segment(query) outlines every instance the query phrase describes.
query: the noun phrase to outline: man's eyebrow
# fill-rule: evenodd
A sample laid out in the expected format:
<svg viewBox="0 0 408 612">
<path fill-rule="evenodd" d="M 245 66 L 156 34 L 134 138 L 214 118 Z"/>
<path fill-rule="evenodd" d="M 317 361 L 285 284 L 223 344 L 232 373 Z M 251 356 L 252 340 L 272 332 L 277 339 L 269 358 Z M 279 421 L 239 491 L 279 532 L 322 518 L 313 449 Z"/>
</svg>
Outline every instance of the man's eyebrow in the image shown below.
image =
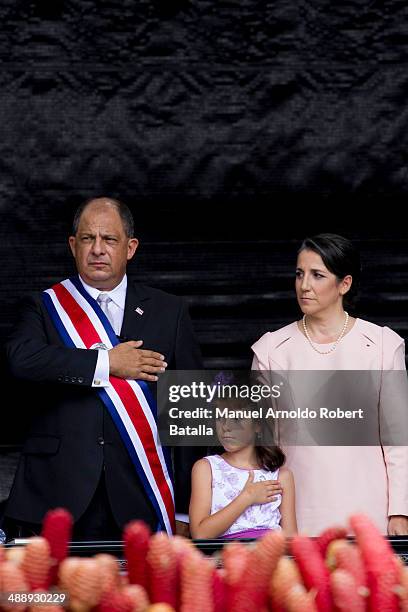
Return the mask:
<svg viewBox="0 0 408 612">
<path fill-rule="evenodd" d="M 78 234 L 81 236 L 86 236 L 95 237 L 96 235 L 96 233 L 90 230 L 83 230 L 78 232 Z M 101 238 L 116 238 L 118 237 L 117 234 L 113 233 L 106 232 L 106 233 L 99 234 L 103 237 Z"/>
</svg>

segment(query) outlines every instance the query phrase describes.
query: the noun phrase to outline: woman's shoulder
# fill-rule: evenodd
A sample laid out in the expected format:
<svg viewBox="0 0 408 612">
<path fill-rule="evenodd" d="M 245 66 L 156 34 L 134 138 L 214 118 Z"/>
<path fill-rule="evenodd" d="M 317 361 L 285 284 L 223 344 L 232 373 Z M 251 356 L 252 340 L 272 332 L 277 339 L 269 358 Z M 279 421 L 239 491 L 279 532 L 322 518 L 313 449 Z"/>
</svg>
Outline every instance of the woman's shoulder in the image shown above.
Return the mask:
<svg viewBox="0 0 408 612">
<path fill-rule="evenodd" d="M 297 327 L 297 323 L 296 321 L 274 331 L 267 332 L 258 340 L 252 345 L 252 350 L 255 352 L 278 348 L 296 335 L 298 331 Z"/>
<path fill-rule="evenodd" d="M 400 336 L 397 333 L 387 326 L 381 326 L 363 319 L 357 319 L 358 329 L 362 335 L 363 335 L 373 343 L 380 346 L 382 343 L 385 350 L 395 350 L 404 343 L 404 339 Z"/>
</svg>

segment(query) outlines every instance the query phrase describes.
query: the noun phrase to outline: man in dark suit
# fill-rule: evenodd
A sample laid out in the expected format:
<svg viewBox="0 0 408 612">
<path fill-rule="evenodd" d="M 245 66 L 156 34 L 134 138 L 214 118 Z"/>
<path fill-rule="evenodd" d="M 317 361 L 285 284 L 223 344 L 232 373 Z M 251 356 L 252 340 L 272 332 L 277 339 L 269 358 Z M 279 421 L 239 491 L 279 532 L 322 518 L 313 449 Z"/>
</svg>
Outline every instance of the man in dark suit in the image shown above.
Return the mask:
<svg viewBox="0 0 408 612">
<path fill-rule="evenodd" d="M 126 265 L 137 249 L 138 241 L 133 235 L 133 218 L 127 206 L 116 200 L 98 198 L 86 202 L 77 210 L 69 243 L 79 275 L 74 281 L 88 301 L 97 300 L 121 342 L 108 350 L 100 343 L 86 350 L 66 345 L 43 296 L 29 298 L 23 307 L 20 320 L 7 345 L 8 358 L 13 375 L 32 383 L 32 411 L 35 416 L 23 450 L 5 513 L 9 535 L 38 533 L 44 515 L 50 508 L 61 506 L 70 510 L 75 520 L 74 539 L 114 539 L 120 537 L 123 526 L 130 520 L 137 518 L 144 519 L 154 531 L 158 525 L 157 513 L 140 476 L 136 472 L 117 426 L 97 391 L 109 385 L 109 376 L 125 379 L 136 379 L 153 385 L 165 369 L 199 369 L 201 365 L 200 352 L 194 337 L 188 312 L 181 298 L 138 284 L 132 285 L 126 277 Z M 197 449 L 178 448 L 175 459 L 176 511 L 187 513 L 191 467 L 197 457 Z"/>
</svg>

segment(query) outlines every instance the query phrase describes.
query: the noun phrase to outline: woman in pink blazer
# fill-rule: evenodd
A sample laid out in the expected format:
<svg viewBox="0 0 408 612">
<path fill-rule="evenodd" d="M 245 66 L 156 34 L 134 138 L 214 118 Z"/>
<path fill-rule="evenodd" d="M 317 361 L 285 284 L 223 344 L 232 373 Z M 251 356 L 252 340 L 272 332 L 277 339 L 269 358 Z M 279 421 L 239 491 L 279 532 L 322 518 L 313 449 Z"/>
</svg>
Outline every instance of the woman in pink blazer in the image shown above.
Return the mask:
<svg viewBox="0 0 408 612">
<path fill-rule="evenodd" d="M 405 370 L 404 340 L 390 329 L 348 315 L 344 308 L 357 289 L 360 267 L 359 255 L 349 240 L 333 234 L 322 234 L 303 241 L 298 254 L 296 273 L 296 294 L 303 318 L 276 331 L 264 334 L 253 346 L 254 356 L 252 368 L 259 370 Z M 396 535 L 408 534 L 408 446 L 305 446 L 286 446 L 287 465 L 294 474 L 296 490 L 296 513 L 300 530 L 314 536 L 332 524 L 346 525 L 349 515 L 355 512 L 365 512 L 374 520 L 383 534 Z"/>
</svg>

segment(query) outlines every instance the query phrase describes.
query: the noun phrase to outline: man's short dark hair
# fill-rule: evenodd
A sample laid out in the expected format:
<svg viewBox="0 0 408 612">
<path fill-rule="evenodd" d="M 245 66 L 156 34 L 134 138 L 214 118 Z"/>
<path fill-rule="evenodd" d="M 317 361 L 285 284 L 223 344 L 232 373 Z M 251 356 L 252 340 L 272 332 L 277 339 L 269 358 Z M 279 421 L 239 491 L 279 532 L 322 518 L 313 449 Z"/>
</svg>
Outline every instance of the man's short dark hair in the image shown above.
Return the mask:
<svg viewBox="0 0 408 612">
<path fill-rule="evenodd" d="M 81 215 L 87 206 L 94 201 L 100 199 L 105 199 L 116 208 L 121 218 L 125 232 L 128 238 L 134 238 L 134 220 L 131 212 L 128 206 L 123 202 L 119 200 L 103 196 L 99 196 L 90 198 L 80 204 L 75 213 L 72 226 L 72 235 L 75 236 L 78 230 Z"/>
</svg>

